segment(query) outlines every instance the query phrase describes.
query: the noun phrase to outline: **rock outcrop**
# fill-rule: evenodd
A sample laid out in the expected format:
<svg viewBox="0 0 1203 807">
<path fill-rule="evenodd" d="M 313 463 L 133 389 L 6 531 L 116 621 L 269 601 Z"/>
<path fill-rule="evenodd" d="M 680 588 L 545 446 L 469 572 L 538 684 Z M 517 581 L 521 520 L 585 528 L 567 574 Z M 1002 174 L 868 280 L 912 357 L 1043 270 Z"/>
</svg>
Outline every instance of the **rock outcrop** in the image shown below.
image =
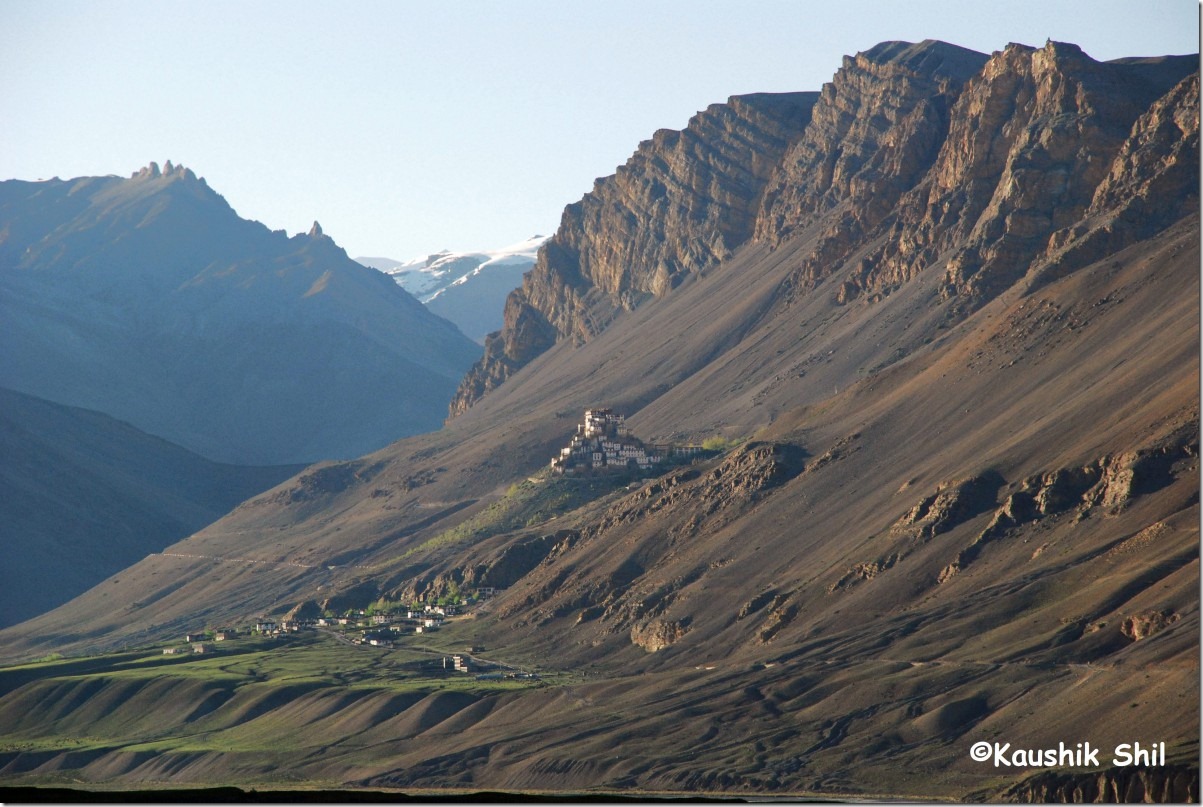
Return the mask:
<svg viewBox="0 0 1203 807">
<path fill-rule="evenodd" d="M 789 149 L 766 191 L 762 212 L 757 223 L 757 237 L 777 245 L 842 202 L 851 201 L 850 220 L 880 221 L 897 199 L 900 188 L 905 191 L 926 172 L 939 149 L 947 129 L 947 110 L 966 82 L 984 65 L 985 55 L 945 43 L 928 40 L 920 43 L 886 42 L 853 57 L 847 57 L 831 83 L 824 86 L 803 137 Z"/>
<path fill-rule="evenodd" d="M 670 646 L 680 639 L 689 630 L 688 624 L 681 621 L 654 619 L 644 624 L 636 625 L 631 628 L 630 634 L 632 643 L 641 647 L 648 652 L 656 652 Z"/>
<path fill-rule="evenodd" d="M 1038 278 L 1053 278 L 1157 231 L 1197 207 L 1199 83 L 1193 56 L 1096 62 L 1075 45 L 1049 41 L 1042 49 L 1013 44 L 989 56 L 930 39 L 921 43 L 887 42 L 849 58 L 821 93 L 738 96 L 698 114 L 684 131 L 657 131 L 614 176 L 598 180 L 593 191 L 565 210 L 560 228 L 542 250 L 536 265 L 506 302 L 503 329 L 486 339 L 485 355 L 464 378 L 449 410 L 453 418 L 557 341 L 585 342 L 649 296 L 666 294 L 686 276 L 725 261 L 740 245 L 754 239 L 775 248 L 803 236 L 811 243 L 781 288 L 786 304 L 810 292 L 828 277 L 843 275 L 835 289 L 836 301 L 877 300 L 929 269 L 943 272 L 941 296 L 963 314 L 980 306 L 1036 269 Z"/>
<path fill-rule="evenodd" d="M 890 213 L 901 196 L 925 176 L 944 142 L 949 129 L 949 110 L 968 80 L 980 70 L 987 56 L 946 43 L 928 40 L 920 43 L 886 42 L 846 60 L 831 82 L 825 86 L 803 137 L 790 149 L 769 185 L 756 229 L 757 238 L 777 246 L 816 223 L 822 228 L 815 246 L 787 282 L 792 295 L 800 294 L 831 273 Z"/>
<path fill-rule="evenodd" d="M 967 308 L 975 308 L 1018 280 L 1048 244 L 1051 234 L 1081 220 L 1136 120 L 1198 61 L 1178 60 L 1096 62 L 1074 45 L 1051 42 L 1039 49 L 1013 44 L 993 55 L 952 106 L 948 136 L 924 181 L 901 199 L 881 250 L 867 261 L 862 281 L 867 287 L 887 291 L 937 263 L 945 263 L 944 297 L 958 297 Z"/>
<path fill-rule="evenodd" d="M 942 584 L 966 568 L 976 559 L 986 544 L 1004 536 L 1019 526 L 1071 511 L 1078 522 L 1086 518 L 1098 509 L 1104 515 L 1114 516 L 1127 508 L 1134 498 L 1165 487 L 1179 474 L 1193 472 L 1198 456 L 1198 436 L 1193 426 L 1186 426 L 1160 438 L 1141 449 L 1104 457 L 1087 466 L 1056 469 L 1024 480 L 1017 491 L 1008 496 L 984 530 L 943 569 L 937 580 Z M 1123 629 L 1124 634 L 1134 639 L 1149 635 L 1166 626 L 1168 615 L 1156 611 L 1129 617 Z"/>
<path fill-rule="evenodd" d="M 683 131 L 659 130 L 613 175 L 598 180 L 590 193 L 565 209 L 558 231 L 541 250 L 536 264 L 506 301 L 503 330 L 487 337 L 484 356 L 463 380 L 449 410 L 453 418 L 557 341 L 567 338 L 581 343 L 601 331 L 619 310 L 632 308 L 652 296 L 667 293 L 686 276 L 721 262 L 752 236 L 763 189 L 792 140 L 802 132 L 818 93 L 763 94 L 734 96 L 725 104 L 716 104 L 695 116 Z"/>
<path fill-rule="evenodd" d="M 669 647 L 691 629 L 687 614 L 667 615 L 685 588 L 705 576 L 710 568 L 704 565 L 668 580 L 647 572 L 676 550 L 755 507 L 766 495 L 797 477 L 803 469 L 803 453 L 794 445 L 764 442 L 741 446 L 704 473 L 694 466 L 678 469 L 616 500 L 584 530 L 573 534 L 571 542 L 561 542 L 566 552 L 549 551 L 532 576 L 534 582 L 523 597 L 510 599 L 498 609 L 501 617 L 540 625 L 578 611 L 578 624 L 596 621 L 600 632 L 609 635 L 628 634 L 632 643 L 652 652 Z M 566 556 L 568 548 L 577 550 L 610 543 L 652 520 L 663 527 L 608 572 L 586 571 Z"/>
<path fill-rule="evenodd" d="M 1161 631 L 1178 620 L 1180 616 L 1176 613 L 1156 610 L 1151 610 L 1129 615 L 1122 621 L 1120 630 L 1123 635 L 1134 641 L 1145 639 Z"/>
<path fill-rule="evenodd" d="M 1184 765 L 1169 765 L 1156 768 L 1113 768 L 1097 773 L 1074 773 L 1054 771 L 1045 771 L 1032 776 L 1001 794 L 1001 800 L 1013 802 L 1032 803 L 1197 803 L 1199 796 L 1198 768 Z M 997 796 L 991 796 L 988 800 L 999 800 Z"/>
<path fill-rule="evenodd" d="M 1185 213 L 1198 209 L 1200 77 L 1196 72 L 1183 79 L 1134 123 L 1130 136 L 1119 149 L 1107 174 L 1100 183 L 1082 220 L 1074 225 L 1055 232 L 1038 262 L 1037 282 L 1047 282 L 1119 250 L 1170 225 Z"/>
</svg>

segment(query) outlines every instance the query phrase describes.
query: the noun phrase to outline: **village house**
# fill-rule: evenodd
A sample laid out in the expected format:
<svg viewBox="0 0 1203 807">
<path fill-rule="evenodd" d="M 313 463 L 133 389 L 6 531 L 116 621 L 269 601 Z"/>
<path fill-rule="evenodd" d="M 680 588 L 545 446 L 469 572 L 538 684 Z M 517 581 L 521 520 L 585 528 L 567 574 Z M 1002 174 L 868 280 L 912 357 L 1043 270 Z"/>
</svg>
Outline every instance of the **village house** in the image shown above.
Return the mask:
<svg viewBox="0 0 1203 807">
<path fill-rule="evenodd" d="M 187 633 L 184 640 L 186 643 L 190 643 L 199 642 L 203 641 L 206 637 L 204 633 Z"/>
<path fill-rule="evenodd" d="M 213 646 L 206 642 L 197 642 L 192 644 L 192 652 L 195 654 L 203 654 L 212 652 Z"/>
<path fill-rule="evenodd" d="M 223 628 L 215 631 L 214 636 L 215 641 L 221 641 L 236 639 L 237 634 L 236 630 L 228 628 Z"/>
</svg>

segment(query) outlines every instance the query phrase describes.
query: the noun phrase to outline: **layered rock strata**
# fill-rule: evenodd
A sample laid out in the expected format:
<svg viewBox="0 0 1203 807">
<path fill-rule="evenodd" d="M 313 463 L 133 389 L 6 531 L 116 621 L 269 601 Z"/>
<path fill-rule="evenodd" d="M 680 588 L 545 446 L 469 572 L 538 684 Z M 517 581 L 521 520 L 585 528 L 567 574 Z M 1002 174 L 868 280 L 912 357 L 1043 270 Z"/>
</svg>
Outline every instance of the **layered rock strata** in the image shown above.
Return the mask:
<svg viewBox="0 0 1203 807">
<path fill-rule="evenodd" d="M 986 55 L 930 39 L 920 43 L 886 42 L 853 57 L 847 57 L 831 83 L 825 85 L 803 137 L 790 149 L 768 187 L 756 229 L 757 238 L 777 247 L 816 223 L 822 228 L 811 251 L 789 278 L 789 291 L 809 289 L 839 266 L 862 240 L 890 214 L 900 197 L 924 177 L 946 139 L 949 126 L 949 110 L 967 82 L 985 64 Z"/>
<path fill-rule="evenodd" d="M 487 336 L 485 354 L 464 379 L 449 409 L 453 418 L 561 338 L 583 342 L 600 331 L 619 310 L 633 308 L 651 296 L 665 294 L 688 275 L 719 263 L 752 237 L 763 189 L 792 140 L 803 130 L 818 93 L 762 94 L 735 96 L 696 115 L 683 131 L 661 130 L 640 145 L 634 155 L 615 174 L 598 180 L 590 193 L 565 209 L 558 231 L 540 251 L 536 264 L 506 301 L 503 330 Z"/>
<path fill-rule="evenodd" d="M 1044 282 L 1066 274 L 1157 232 L 1198 207 L 1200 92 L 1200 76 L 1195 72 L 1183 79 L 1137 119 L 1128 138 L 1118 150 L 1107 174 L 1099 184 L 1082 220 L 1053 234 L 1037 263 L 1041 269 L 1036 280 Z"/>
<path fill-rule="evenodd" d="M 485 356 L 464 379 L 450 408 L 452 418 L 559 340 L 587 341 L 624 309 L 631 309 L 649 296 L 667 294 L 683 277 L 723 261 L 740 245 L 754 239 L 775 249 L 798 238 L 811 241 L 783 283 L 781 298 L 787 305 L 835 275 L 835 301 L 878 300 L 928 270 L 941 272 L 940 295 L 962 314 L 975 309 L 1034 271 L 1034 279 L 1056 277 L 1167 226 L 1197 208 L 1199 88 L 1195 56 L 1096 62 L 1075 45 L 1049 41 L 1042 49 L 1013 44 L 989 56 L 932 40 L 919 43 L 887 42 L 849 58 L 819 94 L 739 96 L 699 114 L 683 132 L 660 131 L 622 167 L 564 213 L 560 229 L 540 254 L 537 265 L 507 301 L 503 330 L 487 339 Z"/>
<path fill-rule="evenodd" d="M 1188 60 L 1125 60 L 1101 64 L 1073 45 L 1051 42 L 1039 49 L 1013 44 L 993 55 L 953 105 L 948 136 L 923 181 L 900 199 L 881 249 L 865 261 L 853 283 L 885 293 L 933 265 L 943 262 L 945 273 L 942 295 L 961 299 L 967 308 L 977 307 L 1022 277 L 1049 243 L 1050 235 L 1081 220 L 1138 118 L 1194 65 Z"/>
</svg>

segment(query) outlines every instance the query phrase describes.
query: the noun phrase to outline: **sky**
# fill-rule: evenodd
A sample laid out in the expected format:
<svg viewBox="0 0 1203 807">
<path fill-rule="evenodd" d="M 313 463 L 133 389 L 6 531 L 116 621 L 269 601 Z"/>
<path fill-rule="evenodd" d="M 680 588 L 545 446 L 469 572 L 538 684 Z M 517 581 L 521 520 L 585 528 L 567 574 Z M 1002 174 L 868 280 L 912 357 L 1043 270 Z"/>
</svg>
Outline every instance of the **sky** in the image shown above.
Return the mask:
<svg viewBox="0 0 1203 807">
<path fill-rule="evenodd" d="M 1077 43 L 1096 60 L 1199 51 L 1199 7 L 1196 0 L 1052 0 L 1003 2 L 846 0 L 821 4 L 804 0 L 611 0 L 579 3 L 566 0 L 327 2 L 323 0 L 153 0 L 0 0 L 0 180 L 132 173 L 152 161 L 181 163 L 204 177 L 242 216 L 294 234 L 317 222 L 351 255 L 409 259 L 442 249 L 483 251 L 554 231 L 564 206 L 579 199 L 659 128 L 682 129 L 696 112 L 738 93 L 819 90 L 839 68 L 842 58 L 887 40 L 939 39 L 988 53 L 1016 42 L 1040 47 L 1048 39 Z"/>
</svg>

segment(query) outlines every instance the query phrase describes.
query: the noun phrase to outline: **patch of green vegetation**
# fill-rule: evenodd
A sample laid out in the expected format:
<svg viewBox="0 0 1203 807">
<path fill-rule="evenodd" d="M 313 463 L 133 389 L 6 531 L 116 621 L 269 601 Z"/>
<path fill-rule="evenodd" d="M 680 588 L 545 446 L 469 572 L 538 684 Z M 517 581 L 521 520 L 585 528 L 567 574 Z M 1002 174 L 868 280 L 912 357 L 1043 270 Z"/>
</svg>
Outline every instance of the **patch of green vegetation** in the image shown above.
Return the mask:
<svg viewBox="0 0 1203 807">
<path fill-rule="evenodd" d="M 163 656 L 160 648 L 2 669 L 0 673 L 21 674 L 20 687 L 0 687 L 0 712 L 24 716 L 0 728 L 0 752 L 50 754 L 76 751 L 180 754 L 223 753 L 252 756 L 261 770 L 270 770 L 287 755 L 306 752 L 336 735 L 349 753 L 358 748 L 356 737 L 414 704 L 429 709 L 429 696 L 450 692 L 483 698 L 562 684 L 568 679 L 508 678 L 482 679 L 443 668 L 443 649 L 416 646 L 387 649 L 354 645 L 329 632 L 317 631 L 274 640 L 238 639 L 220 643 L 211 655 Z M 46 704 L 68 702 L 73 706 L 43 713 Z"/>
<path fill-rule="evenodd" d="M 701 445 L 704 450 L 723 453 L 731 450 L 746 442 L 748 438 L 731 438 L 719 435 L 704 439 Z"/>
<path fill-rule="evenodd" d="M 415 554 L 470 540 L 480 540 L 507 532 L 538 527 L 580 507 L 624 488 L 633 478 L 629 473 L 588 476 L 542 476 L 512 484 L 503 497 L 469 519 L 410 549 L 396 560 L 401 561 Z"/>
</svg>

